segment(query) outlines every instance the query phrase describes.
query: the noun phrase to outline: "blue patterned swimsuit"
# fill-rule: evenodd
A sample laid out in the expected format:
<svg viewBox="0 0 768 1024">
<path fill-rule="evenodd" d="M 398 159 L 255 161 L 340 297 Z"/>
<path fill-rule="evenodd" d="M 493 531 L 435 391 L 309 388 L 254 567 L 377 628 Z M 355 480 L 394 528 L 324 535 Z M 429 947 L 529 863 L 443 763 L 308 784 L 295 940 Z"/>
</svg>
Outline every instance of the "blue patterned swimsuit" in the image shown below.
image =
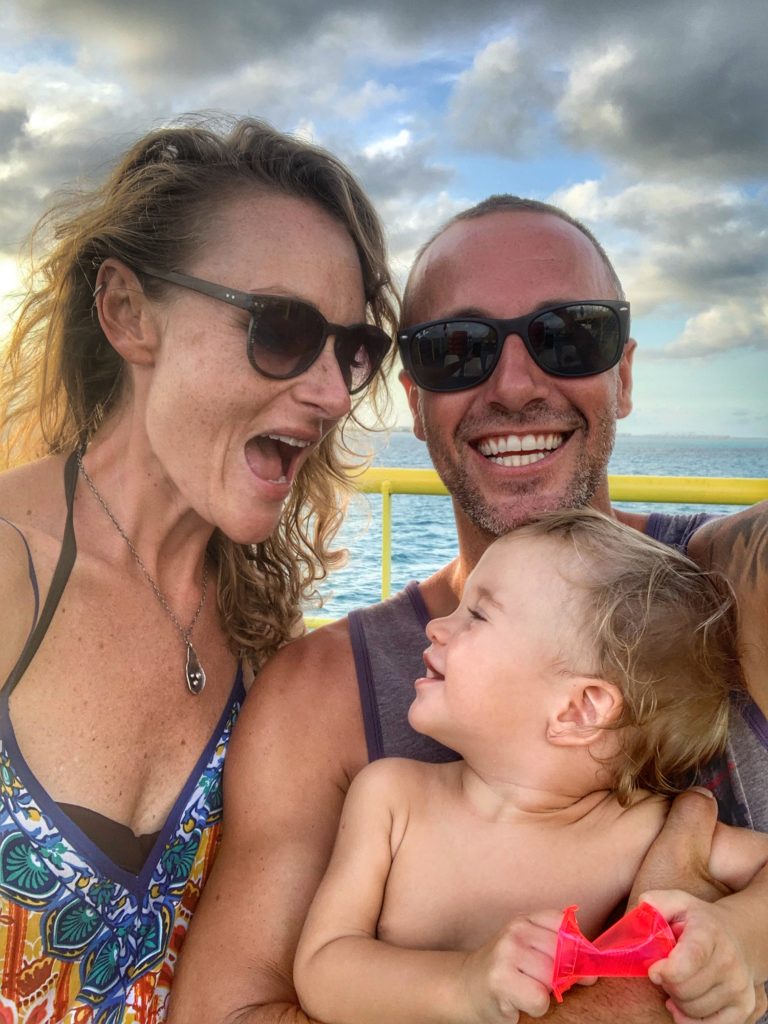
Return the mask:
<svg viewBox="0 0 768 1024">
<path fill-rule="evenodd" d="M 117 865 L 52 799 L 29 769 L 17 744 L 9 713 L 9 697 L 46 630 L 74 560 L 74 536 L 71 523 L 76 464 L 70 459 L 66 472 L 68 523 L 59 564 L 41 615 L 37 616 L 37 587 L 30 555 L 30 576 L 36 596 L 35 625 L 23 652 L 0 697 L 0 1022 L 27 1024 L 158 1024 L 165 1019 L 174 966 L 194 909 L 214 860 L 219 840 L 222 811 L 221 786 L 223 764 L 231 732 L 245 693 L 239 670 L 229 700 L 211 738 L 181 792 L 141 869 L 135 874 Z"/>
</svg>

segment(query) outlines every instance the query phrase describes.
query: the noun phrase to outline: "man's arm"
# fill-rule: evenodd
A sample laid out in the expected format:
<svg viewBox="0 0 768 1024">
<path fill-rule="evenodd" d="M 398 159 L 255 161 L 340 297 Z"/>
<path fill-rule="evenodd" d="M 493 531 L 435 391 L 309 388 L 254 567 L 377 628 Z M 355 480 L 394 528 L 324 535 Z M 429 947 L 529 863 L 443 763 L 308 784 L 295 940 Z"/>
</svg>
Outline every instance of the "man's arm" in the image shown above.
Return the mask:
<svg viewBox="0 0 768 1024">
<path fill-rule="evenodd" d="M 298 1008 L 292 982 L 293 957 L 306 912 L 327 864 L 348 783 L 367 760 L 362 720 L 346 623 L 342 621 L 290 644 L 274 657 L 254 682 L 232 737 L 226 764 L 224 786 L 225 822 L 223 842 L 185 943 L 173 987 L 169 1024 L 187 1024 L 197 1020 L 210 1024 L 234 1024 L 307 1021 Z"/>
<path fill-rule="evenodd" d="M 643 897 L 663 914 L 678 937 L 678 943 L 667 958 L 654 965 L 648 975 L 669 993 L 676 1012 L 696 1019 L 714 1017 L 724 1024 L 746 1020 L 758 1004 L 761 1010 L 766 1006 L 760 990 L 768 978 L 768 931 L 765 926 L 765 911 L 768 904 L 768 834 L 718 824 L 714 834 L 709 866 L 712 875 L 729 887 L 734 893 L 713 903 L 704 902 L 684 892 L 673 889 L 646 893 Z"/>
</svg>

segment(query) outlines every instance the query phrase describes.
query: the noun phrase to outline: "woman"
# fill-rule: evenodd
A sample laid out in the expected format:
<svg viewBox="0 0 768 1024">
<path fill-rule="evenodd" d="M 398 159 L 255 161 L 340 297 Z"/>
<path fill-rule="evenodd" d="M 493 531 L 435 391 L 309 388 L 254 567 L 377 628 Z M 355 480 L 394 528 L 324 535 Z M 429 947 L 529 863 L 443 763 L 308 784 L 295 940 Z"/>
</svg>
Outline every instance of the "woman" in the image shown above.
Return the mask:
<svg viewBox="0 0 768 1024">
<path fill-rule="evenodd" d="M 179 946 L 215 855 L 221 815 L 220 777 L 230 731 L 252 672 L 299 628 L 301 603 L 335 558 L 330 548 L 345 493 L 343 427 L 364 395 L 379 392 L 394 312 L 380 224 L 350 172 L 328 154 L 249 119 L 224 132 L 203 124 L 155 131 L 131 148 L 102 188 L 44 219 L 53 237 L 12 338 L 3 385 L 2 434 L 10 470 L 0 476 L 0 564 L 7 598 L 2 604 L 0 803 L 0 1021 L 162 1021 Z"/>
</svg>

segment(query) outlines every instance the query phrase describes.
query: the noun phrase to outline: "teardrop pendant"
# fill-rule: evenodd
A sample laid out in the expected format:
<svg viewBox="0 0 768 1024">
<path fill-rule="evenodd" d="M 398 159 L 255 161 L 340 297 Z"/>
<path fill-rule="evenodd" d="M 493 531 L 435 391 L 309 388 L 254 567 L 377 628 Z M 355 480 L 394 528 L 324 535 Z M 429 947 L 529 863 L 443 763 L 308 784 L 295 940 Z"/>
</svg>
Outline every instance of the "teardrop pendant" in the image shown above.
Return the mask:
<svg viewBox="0 0 768 1024">
<path fill-rule="evenodd" d="M 187 643 L 187 651 L 185 673 L 186 683 L 189 693 L 194 696 L 201 694 L 206 684 L 206 676 L 198 657 L 191 643 Z"/>
</svg>

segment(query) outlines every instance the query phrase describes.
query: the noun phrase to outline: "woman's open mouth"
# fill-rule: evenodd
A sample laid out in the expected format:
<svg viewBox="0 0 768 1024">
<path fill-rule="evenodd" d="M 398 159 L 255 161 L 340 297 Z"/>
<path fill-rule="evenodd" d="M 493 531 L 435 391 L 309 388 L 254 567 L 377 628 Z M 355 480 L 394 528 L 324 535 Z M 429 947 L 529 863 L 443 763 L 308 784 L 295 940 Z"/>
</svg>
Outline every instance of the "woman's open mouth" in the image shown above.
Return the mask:
<svg viewBox="0 0 768 1024">
<path fill-rule="evenodd" d="M 252 472 L 262 480 L 275 484 L 290 484 L 294 479 L 302 451 L 310 446 L 313 442 L 284 434 L 264 434 L 251 437 L 245 445 L 245 458 Z"/>
</svg>

